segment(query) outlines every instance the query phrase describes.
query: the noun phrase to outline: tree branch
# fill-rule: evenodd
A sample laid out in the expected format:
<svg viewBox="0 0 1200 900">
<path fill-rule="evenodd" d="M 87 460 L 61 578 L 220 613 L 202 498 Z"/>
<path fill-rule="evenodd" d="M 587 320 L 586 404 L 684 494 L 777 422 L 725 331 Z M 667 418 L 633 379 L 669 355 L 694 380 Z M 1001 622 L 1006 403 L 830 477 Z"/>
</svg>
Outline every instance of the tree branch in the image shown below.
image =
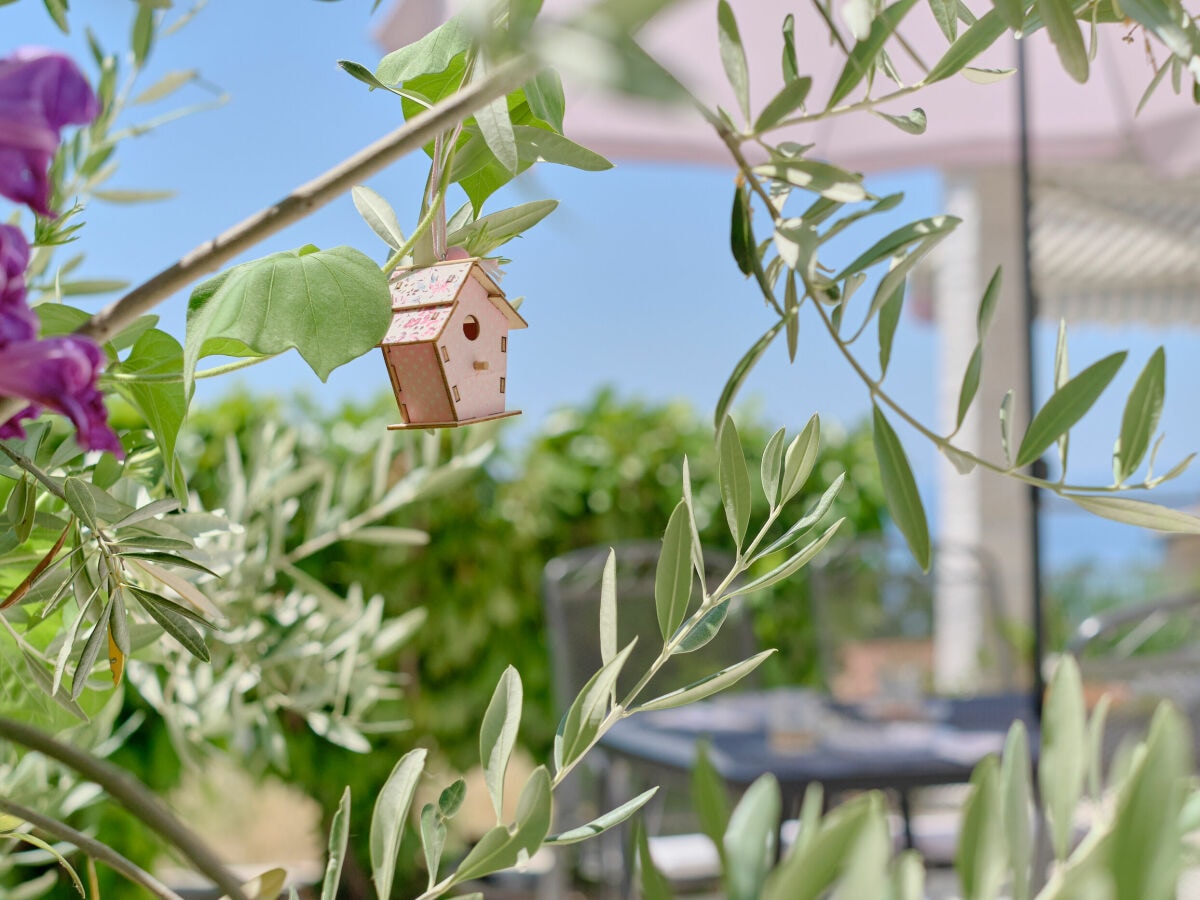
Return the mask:
<svg viewBox="0 0 1200 900">
<path fill-rule="evenodd" d="M 108 846 L 58 820 L 45 816 L 33 810 L 0 797 L 0 810 L 23 820 L 56 838 L 70 843 L 87 855 L 107 864 L 115 871 L 143 887 L 162 900 L 184 900 L 181 896 L 135 864 Z"/>
<path fill-rule="evenodd" d="M 149 789 L 127 772 L 74 747 L 61 743 L 39 729 L 5 718 L 0 718 L 0 737 L 43 754 L 67 766 L 100 786 L 138 819 L 173 845 L 203 874 L 211 880 L 232 900 L 248 900 L 237 878 L 225 868 L 216 855 L 199 836 L 182 824 Z"/>
</svg>

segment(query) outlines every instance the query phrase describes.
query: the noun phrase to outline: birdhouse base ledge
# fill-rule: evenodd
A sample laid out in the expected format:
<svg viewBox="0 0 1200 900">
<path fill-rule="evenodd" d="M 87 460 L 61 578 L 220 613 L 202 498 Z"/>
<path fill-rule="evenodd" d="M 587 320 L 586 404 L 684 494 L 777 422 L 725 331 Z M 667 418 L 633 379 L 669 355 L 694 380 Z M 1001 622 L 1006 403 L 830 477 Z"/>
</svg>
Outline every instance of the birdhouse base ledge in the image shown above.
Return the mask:
<svg viewBox="0 0 1200 900">
<path fill-rule="evenodd" d="M 393 424 L 387 425 L 387 430 L 413 430 L 457 427 L 514 416 L 521 414 L 521 410 L 513 410 L 485 416 L 455 421 L 406 423 Z"/>
</svg>

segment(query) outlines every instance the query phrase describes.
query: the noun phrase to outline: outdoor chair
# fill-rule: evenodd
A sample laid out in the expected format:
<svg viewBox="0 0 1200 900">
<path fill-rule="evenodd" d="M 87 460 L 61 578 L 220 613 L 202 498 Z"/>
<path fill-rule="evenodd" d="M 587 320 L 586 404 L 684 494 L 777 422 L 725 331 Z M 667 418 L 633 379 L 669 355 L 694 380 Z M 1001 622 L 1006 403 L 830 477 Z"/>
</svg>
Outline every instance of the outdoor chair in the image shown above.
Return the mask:
<svg viewBox="0 0 1200 900">
<path fill-rule="evenodd" d="M 691 809 L 689 786 L 675 773 L 632 768 L 626 763 L 606 756 L 599 747 L 590 751 L 584 765 L 565 783 L 556 804 L 556 827 L 571 827 L 587 821 L 652 785 L 661 786 L 654 800 L 642 811 L 655 863 L 675 885 L 708 883 L 720 876 L 716 847 L 698 831 Z M 610 547 L 598 546 L 570 552 L 546 563 L 542 585 L 557 710 L 562 715 L 588 679 L 600 668 L 599 617 L 601 580 Z M 654 582 L 660 547 L 658 540 L 615 545 L 619 648 L 639 637 L 618 681 L 618 696 L 629 689 L 659 653 L 661 640 L 654 598 Z M 736 598 L 723 628 L 709 644 L 695 652 L 674 656 L 640 695 L 645 700 L 683 686 L 754 653 L 757 648 L 749 617 Z M 577 868 L 582 876 L 620 890 L 628 889 L 631 870 L 628 829 L 621 829 L 580 845 Z M 721 551 L 705 549 L 705 580 L 711 590 L 731 570 L 733 559 Z M 693 585 L 692 605 L 697 602 L 699 586 Z M 756 683 L 752 675 L 742 683 L 746 688 Z"/>
<path fill-rule="evenodd" d="M 881 537 L 851 542 L 816 562 L 810 569 L 810 587 L 818 639 L 820 668 L 833 701 L 881 719 L 937 719 L 940 698 L 1011 694 L 1025 689 L 1015 651 L 1004 638 L 996 565 L 978 548 L 950 543 L 934 546 L 930 570 L 923 573 L 904 544 Z M 896 843 L 914 845 L 931 864 L 952 864 L 957 845 L 958 807 L 965 792 L 959 785 L 897 792 L 899 815 L 894 818 Z M 981 639 L 972 684 L 958 684 L 953 693 L 938 685 L 935 672 L 934 647 L 939 591 L 952 602 L 971 604 Z"/>
</svg>

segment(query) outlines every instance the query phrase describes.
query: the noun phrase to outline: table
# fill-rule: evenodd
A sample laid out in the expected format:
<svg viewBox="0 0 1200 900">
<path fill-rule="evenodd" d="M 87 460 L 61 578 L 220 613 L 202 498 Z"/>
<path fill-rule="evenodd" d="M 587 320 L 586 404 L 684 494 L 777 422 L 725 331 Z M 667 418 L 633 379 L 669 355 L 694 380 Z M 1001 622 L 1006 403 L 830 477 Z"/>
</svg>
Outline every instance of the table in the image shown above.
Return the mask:
<svg viewBox="0 0 1200 900">
<path fill-rule="evenodd" d="M 912 840 L 907 793 L 916 787 L 967 783 L 975 766 L 989 753 L 1000 753 L 1009 724 L 1020 719 L 1029 728 L 1031 752 L 1037 754 L 1036 717 L 1028 693 L 930 700 L 924 707 L 928 714 L 920 719 L 897 720 L 874 717 L 866 707 L 827 702 L 823 725 L 808 747 L 786 747 L 771 739 L 769 724 L 773 708 L 778 708 L 782 692 L 761 691 L 728 694 L 680 708 L 637 714 L 616 724 L 599 742 L 604 751 L 635 764 L 642 770 L 691 771 L 699 740 L 707 740 L 712 765 L 728 786 L 742 791 L 763 774 L 770 773 L 779 781 L 784 815 L 794 815 L 809 784 L 822 783 L 828 795 L 850 790 L 893 789 L 899 793 L 909 846 Z"/>
</svg>

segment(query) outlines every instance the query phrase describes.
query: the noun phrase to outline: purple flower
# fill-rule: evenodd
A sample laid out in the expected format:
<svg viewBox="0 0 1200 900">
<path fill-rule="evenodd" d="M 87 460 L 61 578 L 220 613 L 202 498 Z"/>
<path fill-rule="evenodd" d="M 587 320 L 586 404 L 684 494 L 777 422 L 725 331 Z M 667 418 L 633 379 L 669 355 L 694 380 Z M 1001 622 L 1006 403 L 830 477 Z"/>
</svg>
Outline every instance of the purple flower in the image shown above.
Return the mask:
<svg viewBox="0 0 1200 900">
<path fill-rule="evenodd" d="M 29 248 L 22 233 L 14 226 L 0 225 L 0 347 L 14 341 L 32 340 L 36 338 L 38 322 L 36 316 L 25 302 L 26 287 L 24 274 L 29 260 Z"/>
<path fill-rule="evenodd" d="M 22 233 L 12 226 L 0 225 L 0 395 L 20 397 L 33 402 L 8 421 L 0 423 L 0 438 L 24 436 L 21 420 L 39 416 L 42 406 L 54 409 L 68 416 L 76 427 L 78 444 L 86 449 L 109 450 L 118 456 L 124 455 L 117 436 L 107 424 L 107 413 L 96 381 L 104 359 L 100 350 L 91 340 L 73 336 L 36 340 L 38 319 L 26 302 L 25 270 L 29 257 L 29 247 Z"/>
<path fill-rule="evenodd" d="M 107 422 L 107 414 L 97 380 L 104 358 L 96 344 L 86 338 L 71 336 L 37 340 L 38 318 L 26 301 L 25 271 L 29 261 L 29 247 L 22 233 L 12 226 L 0 225 L 0 394 L 33 402 L 0 426 L 0 438 L 24 435 L 22 420 L 38 416 L 44 406 L 65 414 L 75 424 L 79 446 L 89 449 L 109 450 L 122 457 L 122 446 Z M 52 216 L 48 171 L 60 140 L 60 131 L 65 125 L 90 123 L 97 115 L 100 107 L 85 77 L 68 57 L 45 50 L 25 48 L 0 61 L 0 195 L 28 205 L 42 216 Z"/>
<path fill-rule="evenodd" d="M 88 124 L 98 115 L 99 104 L 87 80 L 68 56 L 37 48 L 20 48 L 13 55 L 0 60 L 0 195 L 27 205 L 40 215 L 51 217 L 55 214 L 49 207 L 51 189 L 47 172 L 60 141 L 60 130 L 67 124 Z"/>
<path fill-rule="evenodd" d="M 102 366 L 103 356 L 95 343 L 85 338 L 70 336 L 40 340 L 16 342 L 0 349 L 0 394 L 33 400 L 34 404 L 0 427 L 0 437 L 23 434 L 18 421 L 37 413 L 41 405 L 65 414 L 76 425 L 78 445 L 87 449 L 108 450 L 123 457 L 123 449 L 115 433 L 108 425 L 102 394 L 96 386 L 96 380 Z"/>
</svg>

